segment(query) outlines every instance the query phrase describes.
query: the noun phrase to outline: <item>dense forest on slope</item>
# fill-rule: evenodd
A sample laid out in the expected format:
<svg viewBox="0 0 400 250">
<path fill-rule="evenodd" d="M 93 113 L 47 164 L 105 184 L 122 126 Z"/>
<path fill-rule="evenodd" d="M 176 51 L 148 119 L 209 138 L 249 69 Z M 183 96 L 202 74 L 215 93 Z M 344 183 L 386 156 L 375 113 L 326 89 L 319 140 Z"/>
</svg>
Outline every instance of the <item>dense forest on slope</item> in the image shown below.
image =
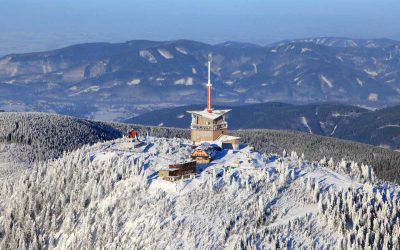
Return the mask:
<svg viewBox="0 0 400 250">
<path fill-rule="evenodd" d="M 230 129 L 252 129 L 261 128 L 291 130 L 306 132 L 323 135 L 329 135 L 333 132 L 335 125 L 339 124 L 345 120 L 358 116 L 369 111 L 364 108 L 348 105 L 333 103 L 326 103 L 303 105 L 298 105 L 276 102 L 266 102 L 268 103 L 253 104 L 238 106 L 215 106 L 214 109 L 231 109 L 227 116 Z M 191 105 L 186 106 L 167 108 L 156 110 L 125 120 L 128 123 L 159 126 L 161 124 L 168 127 L 188 128 L 190 126 L 191 116 L 187 111 L 204 109 L 204 105 Z"/>
<path fill-rule="evenodd" d="M 228 162 L 235 156 L 245 167 L 237 169 L 225 169 L 226 164 L 220 163 L 223 170 L 217 170 L 204 171 L 195 178 L 176 184 L 166 182 L 155 177 L 165 159 L 183 159 L 191 154 L 189 130 L 184 129 L 144 126 L 119 123 L 103 123 L 56 115 L 35 113 L 1 113 L 1 144 L 21 145 L 24 149 L 21 159 L 29 160 L 29 171 L 21 172 L 16 181 L 2 181 L 0 185 L 0 249 L 78 248 L 89 249 L 93 247 L 122 248 L 165 248 L 169 247 L 206 248 L 214 249 L 230 246 L 236 249 L 245 249 L 261 246 L 268 248 L 340 248 L 344 249 L 381 248 L 395 249 L 399 247 L 400 193 L 398 186 L 383 182 L 387 181 L 400 183 L 400 153 L 359 143 L 298 132 L 262 129 L 231 131 L 235 135 L 242 137 L 242 142 L 255 147 L 260 153 L 245 148 L 243 152 L 224 156 Z M 116 145 L 126 145 L 126 139 L 116 139 L 129 129 L 137 129 L 142 137 L 148 135 L 148 146 L 134 150 L 129 146 L 125 151 Z M 182 235 L 182 241 L 174 241 L 176 234 Z"/>
<path fill-rule="evenodd" d="M 243 142 L 253 146 L 262 152 L 271 152 L 280 153 L 284 150 L 289 151 L 295 151 L 299 153 L 304 153 L 306 159 L 313 161 L 317 161 L 326 157 L 326 162 L 331 158 L 336 162 L 342 159 L 349 160 L 362 164 L 366 164 L 372 166 L 378 178 L 382 180 L 394 182 L 400 184 L 400 153 L 390 150 L 376 147 L 365 144 L 332 138 L 291 131 L 282 131 L 261 129 L 255 130 L 235 130 L 233 134 L 242 137 Z"/>
<path fill-rule="evenodd" d="M 369 110 L 359 107 L 341 104 L 327 103 L 300 105 L 272 102 L 255 104 L 240 106 L 216 106 L 215 109 L 224 108 L 229 108 L 233 110 L 227 116 L 228 123 L 230 129 L 268 129 L 291 130 L 350 140 L 388 148 L 395 150 L 400 149 L 400 106 L 397 106 L 375 110 Z M 192 110 L 200 110 L 204 109 L 204 105 L 193 105 L 187 106 L 162 109 L 149 112 L 139 116 L 128 119 L 125 122 L 146 125 L 159 125 L 173 127 L 188 128 L 191 120 L 190 114 L 185 111 Z"/>
<path fill-rule="evenodd" d="M 25 161 L 45 160 L 60 157 L 64 152 L 77 149 L 84 145 L 119 138 L 127 131 L 131 129 L 137 130 L 141 136 L 151 135 L 155 137 L 178 138 L 189 138 L 190 134 L 188 129 L 171 128 L 152 126 L 135 125 L 122 123 L 110 123 L 96 122 L 69 117 L 39 113 L 2 113 L 0 117 L 0 138 L 2 142 L 13 142 L 20 145 L 19 152 L 21 159 Z M 242 137 L 242 142 L 252 145 L 256 149 L 267 153 L 272 152 L 281 154 L 283 150 L 304 153 L 307 160 L 315 161 L 326 157 L 328 161 L 331 157 L 336 161 L 344 159 L 366 164 L 373 166 L 378 177 L 382 180 L 400 182 L 400 153 L 364 144 L 298 132 L 283 131 L 266 129 L 244 130 L 232 131 L 236 135 Z M 16 122 L 20 124 L 16 130 Z"/>
<path fill-rule="evenodd" d="M 32 162 L 38 160 L 46 160 L 59 157 L 64 152 L 75 150 L 86 144 L 92 144 L 101 141 L 109 140 L 121 137 L 120 131 L 104 123 L 69 117 L 43 113 L 25 113 L 5 112 L 0 114 L 0 142 L 14 144 L 18 144 L 19 152 L 14 155 L 24 162 Z"/>
<path fill-rule="evenodd" d="M 395 106 L 377 110 L 375 111 L 365 112 L 361 114 L 356 118 L 347 120 L 342 126 L 338 126 L 334 136 L 342 139 L 353 140 L 374 145 L 392 148 L 393 149 L 400 149 L 400 106 Z"/>
<path fill-rule="evenodd" d="M 121 151 L 117 146 L 126 144 L 124 138 L 83 147 L 56 160 L 35 164 L 31 171 L 21 176 L 21 180 L 13 185 L 6 183 L 0 184 L 0 249 L 92 249 L 102 248 L 111 249 L 249 249 L 332 249 L 399 249 L 400 198 L 398 186 L 375 183 L 374 173 L 370 167 L 349 162 L 309 162 L 294 152 L 281 157 L 253 152 L 249 149 L 222 157 L 228 162 L 234 157 L 242 162 L 238 168 L 226 168 L 223 163 L 211 163 L 210 170 L 199 173 L 196 178 L 183 180 L 173 183 L 155 178 L 160 167 L 159 162 L 166 158 L 176 159 L 191 153 L 189 140 L 157 138 L 148 139 L 149 146 L 141 149 Z M 344 173 L 350 173 L 353 178 Z M 5 201 L 2 207 L 2 197 Z"/>
</svg>

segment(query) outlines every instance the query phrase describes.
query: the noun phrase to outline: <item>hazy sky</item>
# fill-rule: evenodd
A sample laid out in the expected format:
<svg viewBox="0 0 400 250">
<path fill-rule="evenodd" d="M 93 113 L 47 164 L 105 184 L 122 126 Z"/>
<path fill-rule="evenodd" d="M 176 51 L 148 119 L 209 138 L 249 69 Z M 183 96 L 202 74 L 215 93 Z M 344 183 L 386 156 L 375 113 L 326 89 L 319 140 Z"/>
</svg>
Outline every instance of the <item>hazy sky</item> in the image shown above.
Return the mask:
<svg viewBox="0 0 400 250">
<path fill-rule="evenodd" d="M 97 41 L 109 41 L 113 42 L 140 39 L 167 40 L 185 38 L 214 43 L 229 40 L 244 41 L 265 44 L 285 39 L 324 36 L 337 36 L 357 38 L 390 38 L 400 40 L 400 0 L 394 0 L 220 0 L 107 0 L 0 0 L 0 51 L 20 51 L 52 48 L 80 42 Z"/>
</svg>

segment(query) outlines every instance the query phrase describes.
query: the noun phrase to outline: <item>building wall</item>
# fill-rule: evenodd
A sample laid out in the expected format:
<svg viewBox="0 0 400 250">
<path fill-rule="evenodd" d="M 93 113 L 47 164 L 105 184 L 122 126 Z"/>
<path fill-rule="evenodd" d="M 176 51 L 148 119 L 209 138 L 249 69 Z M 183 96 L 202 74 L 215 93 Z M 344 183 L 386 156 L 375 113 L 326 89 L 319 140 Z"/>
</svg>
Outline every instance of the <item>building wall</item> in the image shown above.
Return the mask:
<svg viewBox="0 0 400 250">
<path fill-rule="evenodd" d="M 189 162 L 181 164 L 173 164 L 168 167 L 172 168 L 178 168 L 177 173 L 177 175 L 184 175 L 194 173 L 195 175 L 196 171 L 196 162 L 194 161 L 190 162 Z"/>
<path fill-rule="evenodd" d="M 196 121 L 198 122 L 195 124 L 200 125 L 210 125 L 214 122 L 210 119 L 208 119 L 206 118 L 201 116 L 197 116 Z"/>
<path fill-rule="evenodd" d="M 233 140 L 228 140 L 224 141 L 224 143 L 235 144 L 239 144 L 240 142 L 240 140 L 238 139 L 231 139 Z"/>
<path fill-rule="evenodd" d="M 223 124 L 225 121 L 224 116 L 222 116 L 220 117 L 215 120 L 214 119 L 214 124 L 218 124 L 216 125 Z"/>
<path fill-rule="evenodd" d="M 214 130 L 216 131 L 210 130 L 200 130 L 192 129 L 191 132 L 191 140 L 194 142 L 209 141 L 213 141 L 217 139 L 220 135 L 224 134 L 224 135 L 228 134 L 228 130 L 225 128 L 226 129 Z"/>
<path fill-rule="evenodd" d="M 195 174 L 196 172 L 196 161 L 191 161 L 193 162 L 189 162 L 177 164 L 172 164 L 168 166 L 171 170 L 171 168 L 177 169 L 173 171 L 165 170 L 160 170 L 158 174 L 159 174 L 159 176 L 163 178 L 170 177 L 175 177 L 190 174 Z"/>
<path fill-rule="evenodd" d="M 213 131 L 213 140 L 214 140 L 218 139 L 221 135 L 225 135 L 228 134 L 228 129 L 226 128 L 224 129 L 222 129 Z"/>
<path fill-rule="evenodd" d="M 211 160 L 212 159 L 208 158 L 197 157 L 195 160 L 200 164 L 207 164 L 211 162 Z"/>
<path fill-rule="evenodd" d="M 196 122 L 194 123 L 197 125 L 216 125 L 223 124 L 225 121 L 224 116 L 221 116 L 214 120 L 210 119 L 200 116 L 196 115 L 195 117 Z"/>
<path fill-rule="evenodd" d="M 177 171 L 172 171 L 160 170 L 159 172 L 159 176 L 162 177 L 177 176 Z"/>
</svg>

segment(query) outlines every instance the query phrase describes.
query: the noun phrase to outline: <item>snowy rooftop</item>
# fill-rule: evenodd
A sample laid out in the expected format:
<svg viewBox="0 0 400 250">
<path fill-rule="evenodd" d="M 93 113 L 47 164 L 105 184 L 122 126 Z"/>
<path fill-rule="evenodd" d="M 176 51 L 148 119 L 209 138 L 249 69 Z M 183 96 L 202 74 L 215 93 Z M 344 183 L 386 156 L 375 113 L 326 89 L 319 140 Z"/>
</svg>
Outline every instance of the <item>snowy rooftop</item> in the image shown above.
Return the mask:
<svg viewBox="0 0 400 250">
<path fill-rule="evenodd" d="M 200 146 L 204 144 L 210 145 L 215 144 L 219 146 L 222 146 L 222 143 L 228 141 L 234 140 L 238 140 L 241 138 L 239 137 L 228 135 L 221 135 L 219 138 L 214 141 L 207 141 L 195 142 L 195 145 L 200 145 Z"/>
<path fill-rule="evenodd" d="M 199 111 L 186 111 L 189 113 L 198 115 L 209 119 L 214 120 L 224 115 L 230 111 L 232 110 L 228 109 L 225 109 L 227 110 L 212 110 L 212 112 L 210 113 L 205 110 Z"/>
<path fill-rule="evenodd" d="M 180 169 L 176 168 L 164 168 L 159 170 L 160 171 L 165 171 L 172 172 Z"/>
<path fill-rule="evenodd" d="M 201 143 L 197 148 L 196 146 L 196 150 L 205 150 L 203 151 L 211 150 L 211 151 L 215 149 L 218 145 L 215 145 L 215 143 L 205 142 Z"/>
<path fill-rule="evenodd" d="M 239 137 L 228 135 L 221 135 L 216 141 L 217 143 L 222 142 L 220 143 L 227 141 L 233 140 L 237 140 L 241 138 Z"/>
</svg>

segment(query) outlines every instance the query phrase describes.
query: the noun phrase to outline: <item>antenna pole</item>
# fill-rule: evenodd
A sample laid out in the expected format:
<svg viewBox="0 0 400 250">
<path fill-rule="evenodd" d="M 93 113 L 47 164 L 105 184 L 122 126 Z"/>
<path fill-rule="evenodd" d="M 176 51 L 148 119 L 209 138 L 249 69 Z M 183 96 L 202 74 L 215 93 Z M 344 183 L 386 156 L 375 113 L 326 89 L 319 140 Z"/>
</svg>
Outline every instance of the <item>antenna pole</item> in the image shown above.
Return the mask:
<svg viewBox="0 0 400 250">
<path fill-rule="evenodd" d="M 212 113 L 211 102 L 211 86 L 212 88 L 211 79 L 211 64 L 212 58 L 211 54 L 209 54 L 208 59 L 208 74 L 207 91 L 207 106 L 206 111 L 210 113 Z"/>
</svg>

